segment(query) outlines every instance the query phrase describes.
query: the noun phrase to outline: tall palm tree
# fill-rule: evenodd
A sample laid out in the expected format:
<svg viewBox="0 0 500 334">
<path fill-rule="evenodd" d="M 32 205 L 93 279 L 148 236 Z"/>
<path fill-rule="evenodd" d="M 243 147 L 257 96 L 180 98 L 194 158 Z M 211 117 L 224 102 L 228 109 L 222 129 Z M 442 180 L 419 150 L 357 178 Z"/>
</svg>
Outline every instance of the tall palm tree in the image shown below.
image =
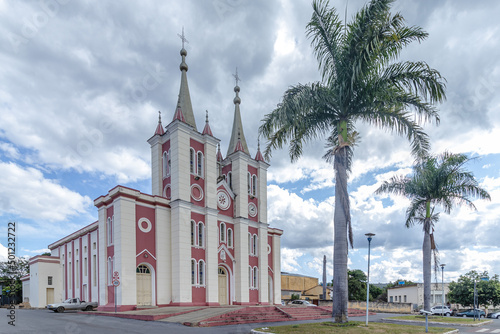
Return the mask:
<svg viewBox="0 0 500 334">
<path fill-rule="evenodd" d="M 430 311 L 432 245 L 434 240 L 433 233 L 434 224 L 439 220 L 439 214 L 434 212 L 436 206 L 442 206 L 445 212 L 449 214 L 454 206 L 465 205 L 476 211 L 476 207 L 470 198 L 490 199 L 490 195 L 479 186 L 472 173 L 463 166 L 470 160 L 465 154 L 454 154 L 446 152 L 439 155 L 427 157 L 414 166 L 412 176 L 396 176 L 385 182 L 376 190 L 376 194 L 392 193 L 404 196 L 410 199 L 411 203 L 406 212 L 406 227 L 410 227 L 416 224 L 423 224 L 424 237 L 422 249 L 423 255 L 424 301 L 424 309 Z"/>
<path fill-rule="evenodd" d="M 335 8 L 330 8 L 327 0 L 314 0 L 312 17 L 306 28 L 306 34 L 310 39 L 323 81 L 292 86 L 285 92 L 282 102 L 270 113 L 266 115 L 260 128 L 260 133 L 269 140 L 264 154 L 268 160 L 272 151 L 290 143 L 289 152 L 292 162 L 297 160 L 302 154 L 303 144 L 323 136 L 327 137 L 327 151 L 324 157 L 329 161 L 333 160 L 335 175 L 334 254 L 333 316 L 336 322 L 346 322 L 348 301 L 347 280 L 347 264 L 348 238 L 351 245 L 353 240 L 347 183 L 355 142 L 358 137 L 355 126 L 358 121 L 380 128 L 385 128 L 405 137 L 411 142 L 412 152 L 416 157 L 423 156 L 429 148 L 428 138 L 417 121 L 440 121 L 433 103 L 445 100 L 445 85 L 440 73 L 421 61 L 415 62 L 411 61 L 397 62 L 398 57 L 405 46 L 414 41 L 420 42 L 429 35 L 419 27 L 407 27 L 401 14 L 390 14 L 390 8 L 394 0 L 373 0 L 363 7 L 348 24 L 343 24 Z"/>
</svg>

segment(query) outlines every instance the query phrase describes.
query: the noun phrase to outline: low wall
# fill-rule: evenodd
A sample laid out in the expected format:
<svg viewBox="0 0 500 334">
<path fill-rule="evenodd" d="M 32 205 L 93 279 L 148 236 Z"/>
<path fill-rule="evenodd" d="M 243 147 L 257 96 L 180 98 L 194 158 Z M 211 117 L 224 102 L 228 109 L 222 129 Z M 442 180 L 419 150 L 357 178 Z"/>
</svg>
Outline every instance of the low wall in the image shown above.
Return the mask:
<svg viewBox="0 0 500 334">
<path fill-rule="evenodd" d="M 408 314 L 412 313 L 412 303 L 399 303 L 377 302 L 369 302 L 369 311 L 375 312 L 390 313 L 408 313 Z M 349 301 L 348 308 L 363 310 L 366 310 L 366 301 Z M 319 306 L 332 306 L 332 300 L 319 300 Z"/>
</svg>

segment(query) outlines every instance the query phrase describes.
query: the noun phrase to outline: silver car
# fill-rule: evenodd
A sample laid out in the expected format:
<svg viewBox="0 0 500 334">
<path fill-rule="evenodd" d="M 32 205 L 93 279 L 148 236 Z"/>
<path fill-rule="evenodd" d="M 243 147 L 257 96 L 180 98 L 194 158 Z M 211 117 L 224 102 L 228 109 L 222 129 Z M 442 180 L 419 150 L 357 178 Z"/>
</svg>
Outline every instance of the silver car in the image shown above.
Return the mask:
<svg viewBox="0 0 500 334">
<path fill-rule="evenodd" d="M 500 311 L 496 311 L 492 313 L 488 313 L 487 318 L 493 318 L 500 319 Z"/>
</svg>

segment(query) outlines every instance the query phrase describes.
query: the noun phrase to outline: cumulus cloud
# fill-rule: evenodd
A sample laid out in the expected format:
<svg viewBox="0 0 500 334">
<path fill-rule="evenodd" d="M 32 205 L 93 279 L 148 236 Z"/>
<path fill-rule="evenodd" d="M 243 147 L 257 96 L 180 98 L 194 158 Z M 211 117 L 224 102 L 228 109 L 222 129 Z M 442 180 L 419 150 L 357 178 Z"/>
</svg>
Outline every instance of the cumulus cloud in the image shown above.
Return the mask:
<svg viewBox="0 0 500 334">
<path fill-rule="evenodd" d="M 0 187 L 2 191 L 0 194 L 0 206 L 4 215 L 9 214 L 16 215 L 35 220 L 39 219 L 49 221 L 59 221 L 64 220 L 71 216 L 79 214 L 86 214 L 88 209 L 92 203 L 89 197 L 81 195 L 59 184 L 57 180 L 46 179 L 41 171 L 31 167 L 24 168 L 11 162 L 11 163 L 0 162 Z"/>
</svg>

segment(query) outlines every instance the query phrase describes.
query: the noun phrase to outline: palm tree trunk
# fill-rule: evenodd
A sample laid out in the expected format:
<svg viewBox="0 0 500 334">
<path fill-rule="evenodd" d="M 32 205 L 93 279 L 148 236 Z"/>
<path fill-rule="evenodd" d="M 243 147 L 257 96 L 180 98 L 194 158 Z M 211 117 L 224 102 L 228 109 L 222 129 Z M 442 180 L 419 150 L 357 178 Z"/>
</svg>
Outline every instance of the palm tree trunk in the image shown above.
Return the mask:
<svg viewBox="0 0 500 334">
<path fill-rule="evenodd" d="M 349 200 L 347 190 L 347 149 L 344 147 L 339 149 L 335 153 L 334 167 L 336 180 L 335 187 L 335 201 L 334 224 L 334 258 L 333 293 L 333 306 L 332 315 L 336 322 L 348 322 L 348 292 L 347 257 L 348 246 L 347 239 L 347 234 L 349 211 Z"/>
<path fill-rule="evenodd" d="M 422 247 L 423 255 L 423 268 L 424 290 L 424 310 L 430 311 L 431 284 L 431 266 L 432 258 L 431 241 L 430 232 L 431 228 L 430 209 L 430 202 L 426 202 L 426 217 L 424 221 L 424 227 L 423 225 L 424 232 L 423 249 Z"/>
</svg>

